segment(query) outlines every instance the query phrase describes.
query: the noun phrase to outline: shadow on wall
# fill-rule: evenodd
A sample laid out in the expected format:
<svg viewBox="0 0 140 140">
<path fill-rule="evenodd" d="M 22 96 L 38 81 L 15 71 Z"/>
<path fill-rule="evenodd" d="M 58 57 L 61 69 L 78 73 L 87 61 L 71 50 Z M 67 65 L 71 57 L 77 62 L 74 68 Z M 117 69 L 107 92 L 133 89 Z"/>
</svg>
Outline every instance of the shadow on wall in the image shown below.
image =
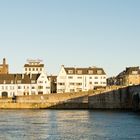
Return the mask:
<svg viewBox="0 0 140 140">
<path fill-rule="evenodd" d="M 134 111 L 138 111 L 140 108 L 139 106 L 140 102 L 140 98 L 139 93 L 136 92 L 136 94 L 135 92 L 132 98 L 132 102 L 133 108 Z"/>
</svg>

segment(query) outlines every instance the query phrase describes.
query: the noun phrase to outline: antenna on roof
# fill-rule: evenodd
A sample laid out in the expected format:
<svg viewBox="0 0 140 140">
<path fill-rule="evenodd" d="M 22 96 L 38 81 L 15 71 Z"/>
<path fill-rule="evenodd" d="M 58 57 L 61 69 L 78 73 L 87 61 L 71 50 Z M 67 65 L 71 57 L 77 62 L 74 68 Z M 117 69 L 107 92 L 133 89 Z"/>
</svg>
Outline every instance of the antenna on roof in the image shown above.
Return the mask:
<svg viewBox="0 0 140 140">
<path fill-rule="evenodd" d="M 31 62 L 36 63 L 40 63 L 44 61 L 40 59 L 27 59 L 28 64 L 29 63 L 33 63 Z"/>
</svg>

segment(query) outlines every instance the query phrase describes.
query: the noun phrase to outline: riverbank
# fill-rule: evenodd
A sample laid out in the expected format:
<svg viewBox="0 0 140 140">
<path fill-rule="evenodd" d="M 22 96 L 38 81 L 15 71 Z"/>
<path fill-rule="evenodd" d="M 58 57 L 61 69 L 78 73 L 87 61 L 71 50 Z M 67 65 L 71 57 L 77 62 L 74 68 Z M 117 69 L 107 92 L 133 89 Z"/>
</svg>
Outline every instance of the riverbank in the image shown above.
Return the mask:
<svg viewBox="0 0 140 140">
<path fill-rule="evenodd" d="M 39 95 L 22 96 L 18 96 L 15 98 L 10 98 L 0 99 L 0 109 L 48 109 L 96 109 L 103 109 L 108 110 L 106 109 L 112 110 L 140 110 L 140 85 L 137 86 L 125 87 L 108 90 L 98 91 L 94 92 L 92 91 L 88 92 L 68 93 L 51 94 Z"/>
</svg>

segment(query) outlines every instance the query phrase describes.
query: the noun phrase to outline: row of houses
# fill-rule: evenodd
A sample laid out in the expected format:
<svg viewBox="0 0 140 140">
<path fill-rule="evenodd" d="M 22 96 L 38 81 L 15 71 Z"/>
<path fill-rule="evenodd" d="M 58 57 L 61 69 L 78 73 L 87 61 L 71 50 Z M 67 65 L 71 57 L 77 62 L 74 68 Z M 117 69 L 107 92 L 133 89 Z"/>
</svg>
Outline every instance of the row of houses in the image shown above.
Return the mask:
<svg viewBox="0 0 140 140">
<path fill-rule="evenodd" d="M 71 92 L 75 92 L 93 90 L 94 88 L 101 87 L 106 87 L 106 74 L 103 68 L 92 67 L 86 68 L 66 67 L 62 64 L 61 69 L 58 75 L 59 76 L 48 76 L 46 72 L 45 67 L 41 60 L 27 60 L 27 62 L 24 66 L 24 68 L 23 73 L 13 73 L 15 74 L 9 73 L 9 67 L 7 63 L 6 65 L 6 59 L 4 58 L 3 60 L 3 64 L 0 65 L 0 96 L 3 97 L 8 97 L 29 95 L 46 94 L 56 93 Z"/>
</svg>

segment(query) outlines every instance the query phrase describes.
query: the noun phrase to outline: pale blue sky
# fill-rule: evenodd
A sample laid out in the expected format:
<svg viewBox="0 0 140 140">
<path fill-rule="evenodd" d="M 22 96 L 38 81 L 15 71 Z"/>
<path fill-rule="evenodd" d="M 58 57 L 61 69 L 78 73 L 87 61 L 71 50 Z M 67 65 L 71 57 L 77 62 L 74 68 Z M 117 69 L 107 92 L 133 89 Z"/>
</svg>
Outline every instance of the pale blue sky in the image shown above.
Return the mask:
<svg viewBox="0 0 140 140">
<path fill-rule="evenodd" d="M 103 67 L 109 76 L 118 74 L 121 71 L 127 66 L 139 66 L 140 64 L 140 0 L 0 0 L 0 56 L 1 62 L 3 57 L 6 57 L 9 64 L 11 72 L 21 72 L 24 64 L 27 58 L 38 58 L 43 59 L 49 74 L 58 74 L 61 65 L 63 64 L 67 66 L 77 66 L 81 67 L 96 66 Z"/>
</svg>

